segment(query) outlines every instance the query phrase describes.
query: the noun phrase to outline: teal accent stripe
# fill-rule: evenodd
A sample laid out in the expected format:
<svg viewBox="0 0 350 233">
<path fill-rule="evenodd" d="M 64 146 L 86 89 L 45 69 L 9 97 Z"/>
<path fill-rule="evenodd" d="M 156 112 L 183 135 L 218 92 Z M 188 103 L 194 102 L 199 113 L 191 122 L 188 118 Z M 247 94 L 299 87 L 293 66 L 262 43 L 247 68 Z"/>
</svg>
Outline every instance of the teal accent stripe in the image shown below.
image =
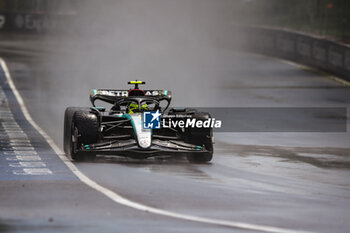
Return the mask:
<svg viewBox="0 0 350 233">
<path fill-rule="evenodd" d="M 121 117 L 129 119 L 131 122 L 133 129 L 136 135 L 136 130 L 133 119 L 132 118 L 129 114 L 123 114 Z"/>
<path fill-rule="evenodd" d="M 135 133 L 136 137 L 138 137 L 134 123 L 133 119 L 132 118 L 129 114 L 124 114 L 120 117 L 130 119 L 133 129 Z M 151 128 L 151 136 L 153 134 L 153 130 Z"/>
</svg>

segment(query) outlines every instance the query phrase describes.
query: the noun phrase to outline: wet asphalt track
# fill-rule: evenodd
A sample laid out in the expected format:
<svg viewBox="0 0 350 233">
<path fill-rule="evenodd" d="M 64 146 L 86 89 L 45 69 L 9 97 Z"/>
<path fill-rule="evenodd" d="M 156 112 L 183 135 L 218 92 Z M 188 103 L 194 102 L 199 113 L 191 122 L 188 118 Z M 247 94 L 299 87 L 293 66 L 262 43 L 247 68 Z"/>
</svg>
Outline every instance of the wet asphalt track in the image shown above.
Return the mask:
<svg viewBox="0 0 350 233">
<path fill-rule="evenodd" d="M 99 157 L 95 163 L 75 163 L 78 169 L 99 184 L 112 190 L 133 201 L 161 209 L 198 216 L 272 226 L 295 230 L 302 230 L 316 232 L 349 232 L 350 226 L 349 216 L 350 200 L 350 138 L 348 133 L 230 133 L 216 135 L 215 156 L 212 163 L 203 165 L 192 165 L 182 158 L 166 160 L 149 159 L 144 161 L 107 157 Z M 19 162 L 7 159 L 12 155 L 1 155 L 0 202 L 0 232 L 184 232 L 251 232 L 251 231 L 180 220 L 139 211 L 113 202 L 100 193 L 90 188 L 78 180 L 57 157 L 42 138 L 22 118 L 17 106 L 13 108 L 18 110 L 13 115 L 19 126 L 24 128 L 38 155 L 52 174 L 32 175 L 16 175 L 10 165 Z M 311 106 L 350 107 L 350 88 L 341 85 L 320 74 L 304 70 L 277 60 L 253 55 L 231 54 L 247 61 L 248 66 L 242 76 L 222 79 L 223 87 L 217 90 L 227 102 L 232 101 L 239 106 Z M 61 137 L 56 136 L 57 127 L 53 126 L 52 121 L 60 122 L 63 114 L 48 113 L 43 116 L 39 111 L 38 94 L 31 84 L 42 79 L 40 69 L 36 68 L 36 58 L 32 56 L 5 55 L 13 78 L 36 122 L 60 144 Z M 15 105 L 12 93 L 5 93 L 10 106 Z M 2 87 L 6 92 L 6 83 L 2 78 Z M 3 102 L 1 108 L 6 110 L 6 102 Z M 6 146 L 6 139 L 5 135 L 2 141 Z"/>
</svg>

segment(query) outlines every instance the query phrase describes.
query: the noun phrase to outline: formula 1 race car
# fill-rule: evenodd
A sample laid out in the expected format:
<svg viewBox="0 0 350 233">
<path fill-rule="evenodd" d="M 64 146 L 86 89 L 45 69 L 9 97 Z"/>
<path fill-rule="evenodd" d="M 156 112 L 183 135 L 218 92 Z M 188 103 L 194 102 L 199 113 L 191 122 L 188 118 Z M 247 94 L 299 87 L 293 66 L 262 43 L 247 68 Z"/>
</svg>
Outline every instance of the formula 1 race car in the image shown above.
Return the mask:
<svg viewBox="0 0 350 233">
<path fill-rule="evenodd" d="M 127 90 L 117 90 L 97 89 L 91 90 L 90 98 L 93 108 L 68 107 L 65 112 L 64 127 L 64 151 L 71 160 L 79 161 L 92 160 L 98 155 L 115 155 L 141 159 L 154 156 L 185 155 L 190 162 L 199 163 L 209 162 L 213 155 L 213 128 L 210 122 L 211 118 L 209 113 L 199 112 L 195 109 L 183 108 L 169 108 L 172 96 L 169 90 L 145 90 L 139 89 L 139 85 L 146 83 L 141 81 L 131 81 L 127 84 L 134 84 L 134 88 Z M 107 112 L 105 107 L 99 107 L 95 106 L 96 99 L 112 105 Z"/>
</svg>

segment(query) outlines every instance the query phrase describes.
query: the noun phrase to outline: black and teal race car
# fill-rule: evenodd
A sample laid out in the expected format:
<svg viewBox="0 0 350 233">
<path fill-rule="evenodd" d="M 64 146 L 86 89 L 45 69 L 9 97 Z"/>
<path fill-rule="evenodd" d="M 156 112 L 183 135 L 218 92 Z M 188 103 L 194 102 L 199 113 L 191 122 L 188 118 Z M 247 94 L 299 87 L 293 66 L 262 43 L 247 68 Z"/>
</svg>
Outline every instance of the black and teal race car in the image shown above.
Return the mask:
<svg viewBox="0 0 350 233">
<path fill-rule="evenodd" d="M 171 91 L 165 90 L 141 90 L 138 86 L 146 83 L 141 81 L 131 81 L 127 83 L 135 86 L 130 90 L 91 89 L 90 98 L 93 107 L 88 108 L 74 107 L 68 107 L 65 112 L 64 127 L 64 151 L 71 160 L 79 161 L 92 160 L 98 155 L 108 155 L 125 156 L 140 159 L 156 156 L 186 155 L 190 162 L 203 163 L 211 161 L 213 154 L 213 137 L 212 126 L 208 123 L 211 119 L 210 114 L 191 108 L 169 108 L 172 97 Z M 97 100 L 110 104 L 110 108 L 95 106 Z"/>
</svg>

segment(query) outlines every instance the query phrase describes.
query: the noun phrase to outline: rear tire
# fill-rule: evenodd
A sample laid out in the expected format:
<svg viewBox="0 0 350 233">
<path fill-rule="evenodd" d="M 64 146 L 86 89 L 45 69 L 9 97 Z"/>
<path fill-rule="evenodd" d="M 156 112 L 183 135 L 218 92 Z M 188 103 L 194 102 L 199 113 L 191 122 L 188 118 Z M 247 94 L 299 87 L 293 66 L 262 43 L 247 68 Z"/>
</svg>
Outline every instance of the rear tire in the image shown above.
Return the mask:
<svg viewBox="0 0 350 233">
<path fill-rule="evenodd" d="M 189 153 L 187 156 L 188 161 L 192 163 L 206 163 L 211 161 L 213 157 L 213 143 L 212 139 L 213 133 L 213 129 L 211 128 L 192 128 L 194 129 L 189 129 L 188 133 L 188 137 L 189 143 L 200 146 L 204 147 L 208 151 L 206 152 L 201 152 Z M 195 118 L 199 120 L 206 120 L 210 118 L 210 113 L 196 112 L 193 116 L 193 118 Z"/>
</svg>

